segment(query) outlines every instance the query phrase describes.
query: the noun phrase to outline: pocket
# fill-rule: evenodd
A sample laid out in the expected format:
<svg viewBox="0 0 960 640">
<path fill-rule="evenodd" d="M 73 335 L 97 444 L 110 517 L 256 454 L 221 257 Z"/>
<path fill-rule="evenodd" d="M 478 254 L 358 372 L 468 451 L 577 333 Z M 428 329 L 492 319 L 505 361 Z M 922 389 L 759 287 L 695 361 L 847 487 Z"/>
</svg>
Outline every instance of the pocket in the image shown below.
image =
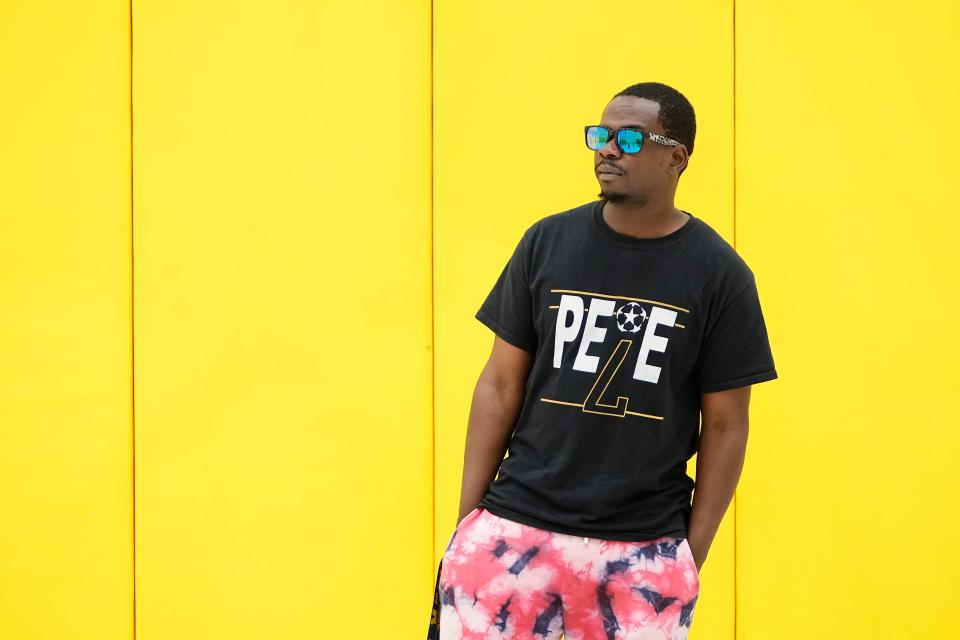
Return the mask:
<svg viewBox="0 0 960 640">
<path fill-rule="evenodd" d="M 454 531 L 454 535 L 461 531 L 482 513 L 484 509 L 480 506 L 477 506 L 464 516 L 456 526 Z"/>
<path fill-rule="evenodd" d="M 442 599 L 440 591 L 441 581 L 441 576 L 443 572 L 443 564 L 453 550 L 454 545 L 454 541 L 458 533 L 463 530 L 464 525 L 478 513 L 483 508 L 479 506 L 469 512 L 456 526 L 452 532 L 438 566 L 435 584 L 434 594 L 427 635 L 427 640 L 439 640 L 439 623 L 442 607 Z"/>
<path fill-rule="evenodd" d="M 446 558 L 452 550 L 456 536 L 463 530 L 466 524 L 470 521 L 478 514 L 482 507 L 478 506 L 469 512 L 456 526 L 451 534 L 443 554 L 443 558 Z"/>
<path fill-rule="evenodd" d="M 683 544 L 686 548 L 686 555 L 695 575 L 697 579 L 697 583 L 699 586 L 700 575 L 692 550 L 686 537 L 682 538 Z"/>
<path fill-rule="evenodd" d="M 477 506 L 465 515 L 462 520 L 458 523 L 457 528 L 458 529 L 469 519 L 477 512 L 483 507 Z"/>
</svg>

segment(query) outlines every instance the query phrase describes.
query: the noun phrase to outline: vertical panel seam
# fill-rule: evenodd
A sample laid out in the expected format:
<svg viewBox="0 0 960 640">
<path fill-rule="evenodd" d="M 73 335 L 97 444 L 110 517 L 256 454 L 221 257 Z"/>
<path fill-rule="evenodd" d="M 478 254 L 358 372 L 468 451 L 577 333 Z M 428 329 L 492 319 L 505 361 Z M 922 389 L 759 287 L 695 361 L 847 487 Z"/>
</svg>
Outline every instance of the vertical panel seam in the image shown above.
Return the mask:
<svg viewBox="0 0 960 640">
<path fill-rule="evenodd" d="M 133 93 L 134 61 L 133 0 L 128 0 L 128 27 L 129 61 L 128 81 L 129 95 L 129 155 L 130 177 L 129 191 L 130 197 L 130 330 L 131 421 L 131 499 L 132 571 L 132 638 L 136 640 L 137 627 L 136 616 L 137 611 L 136 596 L 136 545 L 137 541 L 136 528 L 136 448 L 135 375 L 135 306 L 134 302 L 135 288 L 134 254 L 135 240 L 134 226 L 135 222 L 134 209 L 134 97 Z"/>
<path fill-rule="evenodd" d="M 736 175 L 737 161 L 736 154 L 737 144 L 736 121 L 737 100 L 736 81 L 736 68 L 737 64 L 736 49 L 736 0 L 732 0 L 732 95 L 733 99 L 732 112 L 732 132 L 733 138 L 732 151 L 733 187 L 732 191 L 733 201 L 733 239 L 735 252 L 737 248 L 737 184 Z M 733 639 L 737 640 L 739 635 L 738 622 L 739 599 L 738 588 L 738 510 L 739 500 L 735 490 L 733 505 L 734 509 L 733 528 L 734 545 L 733 554 L 733 588 L 734 596 L 733 619 Z"/>
<path fill-rule="evenodd" d="M 436 383 L 435 375 L 436 363 L 435 325 L 434 238 L 435 229 L 434 218 L 434 1 L 430 0 L 429 90 L 430 123 L 429 140 L 430 147 L 429 165 L 430 257 L 430 286 L 431 366 L 430 370 L 431 376 L 431 544 L 430 548 L 431 568 L 428 574 L 433 576 L 433 555 L 435 551 L 437 518 L 436 511 L 437 502 L 436 497 Z"/>
</svg>

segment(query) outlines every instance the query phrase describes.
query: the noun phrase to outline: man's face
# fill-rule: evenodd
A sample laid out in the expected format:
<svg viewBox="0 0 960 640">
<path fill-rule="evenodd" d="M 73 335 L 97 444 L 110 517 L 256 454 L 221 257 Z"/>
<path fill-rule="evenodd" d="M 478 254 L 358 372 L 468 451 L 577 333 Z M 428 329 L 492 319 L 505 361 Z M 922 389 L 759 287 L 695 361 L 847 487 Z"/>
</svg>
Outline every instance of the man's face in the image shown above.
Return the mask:
<svg viewBox="0 0 960 640">
<path fill-rule="evenodd" d="M 625 154 L 620 151 L 613 136 L 604 147 L 594 153 L 594 170 L 601 188 L 599 196 L 610 201 L 642 205 L 654 199 L 662 199 L 674 190 L 679 168 L 670 166 L 674 153 L 685 154 L 685 147 L 681 150 L 674 146 L 665 146 L 645 138 L 641 151 L 635 154 Z M 660 105 L 654 101 L 634 96 L 617 96 L 606 106 L 599 124 L 615 130 L 627 127 L 633 127 L 666 135 L 658 117 Z"/>
</svg>

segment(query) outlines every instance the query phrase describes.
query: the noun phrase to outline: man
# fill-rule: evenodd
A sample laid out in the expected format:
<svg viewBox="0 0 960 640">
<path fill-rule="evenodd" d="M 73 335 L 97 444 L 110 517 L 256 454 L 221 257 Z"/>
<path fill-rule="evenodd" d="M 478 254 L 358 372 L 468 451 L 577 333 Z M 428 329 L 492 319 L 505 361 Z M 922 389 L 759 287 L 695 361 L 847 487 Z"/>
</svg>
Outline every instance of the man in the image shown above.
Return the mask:
<svg viewBox="0 0 960 640">
<path fill-rule="evenodd" d="M 704 221 L 674 206 L 675 189 L 692 153 L 696 128 L 693 108 L 683 95 L 665 84 L 649 82 L 629 86 L 608 102 L 599 125 L 586 127 L 585 136 L 600 187 L 599 199 L 543 218 L 529 226 L 475 317 L 495 333 L 493 349 L 476 385 L 468 426 L 458 522 L 439 568 L 431 633 L 442 640 L 465 638 L 565 638 L 572 640 L 621 637 L 686 638 L 699 592 L 699 573 L 738 481 L 745 455 L 751 385 L 777 378 L 753 272 L 727 242 Z M 696 482 L 686 474 L 686 462 L 698 451 Z"/>
</svg>

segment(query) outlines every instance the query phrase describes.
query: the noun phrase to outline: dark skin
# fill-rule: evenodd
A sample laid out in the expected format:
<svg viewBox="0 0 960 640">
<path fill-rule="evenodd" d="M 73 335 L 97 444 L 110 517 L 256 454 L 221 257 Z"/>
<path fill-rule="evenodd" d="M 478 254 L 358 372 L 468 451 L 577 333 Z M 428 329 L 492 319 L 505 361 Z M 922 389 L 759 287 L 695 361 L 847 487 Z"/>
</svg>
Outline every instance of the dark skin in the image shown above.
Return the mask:
<svg viewBox="0 0 960 640">
<path fill-rule="evenodd" d="M 604 219 L 612 229 L 625 235 L 648 238 L 669 234 L 684 225 L 689 217 L 673 205 L 679 174 L 687 165 L 689 155 L 685 145 L 667 146 L 646 139 L 639 154 L 623 154 L 612 141 L 594 154 L 594 170 L 601 187 L 601 195 L 607 199 L 603 211 Z M 494 480 L 507 449 L 512 431 L 523 402 L 526 382 L 533 363 L 534 354 L 514 346 L 495 335 L 492 350 L 476 384 L 468 423 L 458 523 L 479 504 L 490 482 Z M 748 434 L 750 385 L 733 389 L 701 394 L 701 434 L 696 466 L 696 483 L 687 538 L 699 571 L 702 567 L 721 521 L 731 501 L 743 467 Z M 606 106 L 600 124 L 614 128 L 633 126 L 666 135 L 658 116 L 660 105 L 655 102 L 632 96 L 617 96 Z M 600 176 L 599 170 L 602 165 L 613 166 L 620 174 L 615 176 Z"/>
<path fill-rule="evenodd" d="M 625 235 L 643 238 L 651 238 L 666 235 L 680 228 L 690 218 L 673 204 L 680 173 L 687 166 L 689 155 L 685 145 L 666 146 L 645 138 L 641 152 L 634 154 L 623 154 L 612 138 L 604 147 L 593 153 L 594 171 L 601 188 L 600 196 L 607 199 L 603 209 L 603 218 L 612 229 Z M 619 96 L 608 102 L 599 124 L 612 128 L 634 127 L 665 135 L 665 130 L 658 117 L 660 107 L 659 103 L 633 96 Z M 602 173 L 604 168 L 612 168 L 618 175 Z"/>
<path fill-rule="evenodd" d="M 526 382 L 533 363 L 533 354 L 508 343 L 495 335 L 492 350 L 475 386 L 469 418 L 466 439 L 458 523 L 480 503 L 490 482 L 495 478 L 507 449 L 510 437 L 523 402 Z"/>
</svg>

